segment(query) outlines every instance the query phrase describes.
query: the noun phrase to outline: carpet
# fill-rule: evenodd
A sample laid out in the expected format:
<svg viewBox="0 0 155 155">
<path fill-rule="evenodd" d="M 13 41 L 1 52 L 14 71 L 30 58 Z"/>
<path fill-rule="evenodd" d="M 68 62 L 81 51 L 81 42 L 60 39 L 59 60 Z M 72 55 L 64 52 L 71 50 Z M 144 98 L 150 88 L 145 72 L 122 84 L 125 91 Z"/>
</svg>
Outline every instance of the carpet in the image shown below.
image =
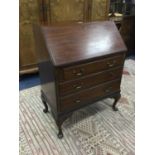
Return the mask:
<svg viewBox="0 0 155 155">
<path fill-rule="evenodd" d="M 135 90 L 134 85 L 135 77 L 134 66 L 135 64 L 133 60 L 126 60 L 121 85 L 121 94 L 122 96 L 117 105 L 120 111 L 114 112 L 111 107 L 113 100 L 109 98 L 104 100 L 99 101 L 94 104 L 87 107 L 74 112 L 72 116 L 65 121 L 62 126 L 64 136 L 61 140 L 57 138 L 57 133 L 58 131 L 54 119 L 50 113 L 45 114 L 42 110 L 44 108 L 40 98 L 40 85 L 27 89 L 20 91 L 19 96 L 20 103 L 19 106 L 19 154 L 22 155 L 134 155 L 135 149 L 135 110 L 134 106 L 135 100 Z"/>
</svg>

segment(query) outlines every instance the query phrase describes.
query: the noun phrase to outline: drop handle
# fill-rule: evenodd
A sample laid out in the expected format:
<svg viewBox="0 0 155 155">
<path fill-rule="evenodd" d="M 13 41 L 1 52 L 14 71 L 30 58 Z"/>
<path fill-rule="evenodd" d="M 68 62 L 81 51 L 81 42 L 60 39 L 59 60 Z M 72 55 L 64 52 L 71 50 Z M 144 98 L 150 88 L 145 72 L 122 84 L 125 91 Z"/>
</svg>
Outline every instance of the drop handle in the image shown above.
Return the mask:
<svg viewBox="0 0 155 155">
<path fill-rule="evenodd" d="M 106 89 L 105 92 L 108 93 L 111 91 L 112 87 L 110 87 Z"/>
<path fill-rule="evenodd" d="M 74 103 L 80 103 L 82 101 L 78 99 L 74 101 L 76 102 Z"/>
<path fill-rule="evenodd" d="M 78 85 L 76 85 L 72 86 L 76 89 L 81 89 L 83 87 L 80 85 L 76 86 Z"/>
<path fill-rule="evenodd" d="M 82 76 L 84 74 L 82 72 L 78 72 L 77 74 L 76 72 L 76 76 Z"/>
<path fill-rule="evenodd" d="M 80 71 L 78 72 L 75 70 L 73 70 L 73 74 L 77 76 L 82 76 L 84 72 L 84 69 L 80 69 Z"/>
<path fill-rule="evenodd" d="M 107 64 L 109 67 L 113 67 L 114 66 L 116 61 L 111 61 L 113 62 L 107 62 Z"/>
</svg>

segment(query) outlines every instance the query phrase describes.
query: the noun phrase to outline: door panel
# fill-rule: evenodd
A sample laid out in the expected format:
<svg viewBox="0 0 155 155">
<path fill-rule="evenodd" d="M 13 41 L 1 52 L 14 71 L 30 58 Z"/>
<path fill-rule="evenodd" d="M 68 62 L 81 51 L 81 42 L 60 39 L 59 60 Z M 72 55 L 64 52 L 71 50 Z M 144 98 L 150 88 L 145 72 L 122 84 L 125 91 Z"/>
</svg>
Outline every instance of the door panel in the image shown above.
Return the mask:
<svg viewBox="0 0 155 155">
<path fill-rule="evenodd" d="M 92 0 L 92 21 L 103 20 L 107 20 L 109 9 L 109 0 Z"/>
<path fill-rule="evenodd" d="M 50 18 L 51 23 L 57 22 L 68 21 L 84 21 L 85 17 L 85 13 L 86 11 L 85 9 L 86 5 L 86 1 L 88 0 L 50 0 L 50 11 L 49 15 L 51 19 Z"/>
<path fill-rule="evenodd" d="M 20 12 L 19 21 L 20 19 L 19 28 L 19 39 L 20 60 L 20 70 L 27 69 L 30 67 L 28 66 L 35 66 L 35 64 L 37 64 L 35 51 L 34 38 L 32 28 L 32 24 L 35 23 L 39 23 L 39 12 L 38 1 L 36 0 L 20 0 Z"/>
</svg>

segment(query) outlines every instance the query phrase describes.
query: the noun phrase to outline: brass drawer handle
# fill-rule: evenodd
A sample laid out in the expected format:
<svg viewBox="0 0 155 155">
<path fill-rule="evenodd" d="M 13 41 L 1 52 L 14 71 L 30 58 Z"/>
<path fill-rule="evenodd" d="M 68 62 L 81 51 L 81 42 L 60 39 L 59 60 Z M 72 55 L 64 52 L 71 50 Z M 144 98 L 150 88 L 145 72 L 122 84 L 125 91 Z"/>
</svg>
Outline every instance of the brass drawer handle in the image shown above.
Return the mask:
<svg viewBox="0 0 155 155">
<path fill-rule="evenodd" d="M 77 74 L 76 72 L 76 76 L 82 76 L 84 74 L 82 72 L 78 72 Z"/>
<path fill-rule="evenodd" d="M 111 91 L 108 89 L 104 91 L 107 93 Z"/>
<path fill-rule="evenodd" d="M 111 62 L 107 62 L 107 64 L 109 67 L 113 67 L 115 65 L 116 61 L 114 60 Z"/>
<path fill-rule="evenodd" d="M 74 103 L 80 103 L 82 101 L 78 99 L 74 101 L 76 102 Z"/>
<path fill-rule="evenodd" d="M 112 87 L 110 87 L 106 89 L 105 92 L 108 93 L 111 91 Z"/>
<path fill-rule="evenodd" d="M 76 89 L 81 89 L 83 87 L 80 85 L 78 86 L 74 85 L 73 87 Z"/>
<path fill-rule="evenodd" d="M 73 70 L 73 74 L 77 76 L 82 76 L 84 72 L 84 69 L 80 69 L 80 71 L 78 72 L 75 70 Z"/>
</svg>

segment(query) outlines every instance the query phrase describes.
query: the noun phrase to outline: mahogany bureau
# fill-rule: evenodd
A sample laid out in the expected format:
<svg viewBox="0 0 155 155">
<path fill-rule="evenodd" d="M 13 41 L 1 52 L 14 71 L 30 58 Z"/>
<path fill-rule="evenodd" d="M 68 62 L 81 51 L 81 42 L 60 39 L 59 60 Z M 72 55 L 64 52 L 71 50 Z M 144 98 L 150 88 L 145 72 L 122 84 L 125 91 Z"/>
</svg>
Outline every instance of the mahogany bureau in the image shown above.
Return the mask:
<svg viewBox="0 0 155 155">
<path fill-rule="evenodd" d="M 78 24 L 74 24 L 59 26 L 42 26 L 34 25 L 34 32 L 36 44 L 36 48 L 38 55 L 38 63 L 41 82 L 41 98 L 43 103 L 45 107 L 44 112 L 48 112 L 48 105 L 50 105 L 53 116 L 54 117 L 59 130 L 58 135 L 59 139 L 63 137 L 61 126 L 63 122 L 73 111 L 102 99 L 110 97 L 115 99 L 112 108 L 117 111 L 116 104 L 120 97 L 120 86 L 125 55 L 127 50 L 125 45 L 114 23 L 110 21 L 106 21 L 104 22 L 95 22 Z"/>
</svg>

